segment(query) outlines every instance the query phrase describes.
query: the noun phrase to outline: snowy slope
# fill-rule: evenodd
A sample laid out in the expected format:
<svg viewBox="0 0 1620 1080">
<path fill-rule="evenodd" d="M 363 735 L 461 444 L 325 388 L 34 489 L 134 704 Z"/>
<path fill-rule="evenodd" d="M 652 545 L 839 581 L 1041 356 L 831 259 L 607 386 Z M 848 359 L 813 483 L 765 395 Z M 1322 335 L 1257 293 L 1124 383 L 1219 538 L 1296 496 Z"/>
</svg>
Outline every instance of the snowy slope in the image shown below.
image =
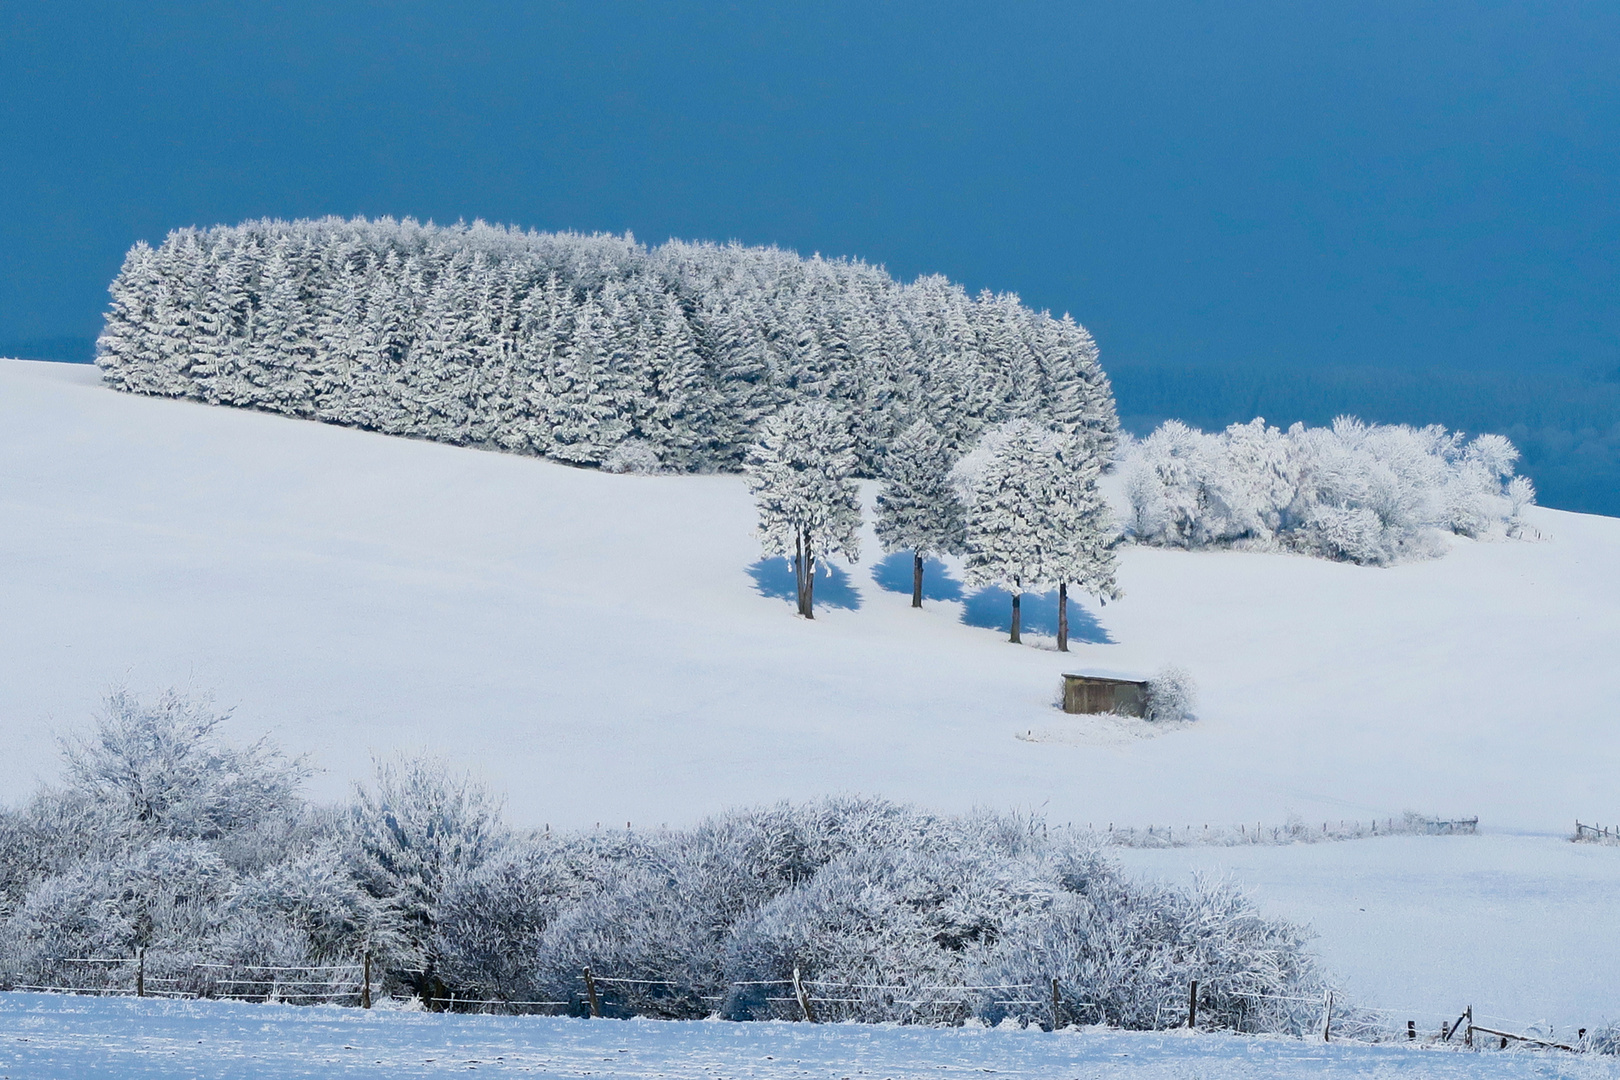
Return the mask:
<svg viewBox="0 0 1620 1080">
<path fill-rule="evenodd" d="M 1046 806 L 1055 821 L 1208 822 L 1385 816 L 1406 809 L 1482 815 L 1488 824 L 1553 829 L 1610 812 L 1620 730 L 1614 657 L 1620 653 L 1620 520 L 1537 510 L 1546 543 L 1457 544 L 1442 560 L 1378 570 L 1281 555 L 1127 550 L 1119 577 L 1128 597 L 1092 612 L 1114 644 L 1080 644 L 1072 654 L 1005 644 L 993 630 L 963 625 L 961 604 L 935 601 L 921 614 L 856 566 L 848 602 L 806 623 L 755 586 L 751 506 L 739 477 L 627 477 L 197 404 L 132 397 L 101 389 L 91 368 L 6 361 L 0 367 L 0 708 L 10 736 L 0 783 L 14 799 L 54 768 L 48 731 L 83 718 L 107 686 L 209 688 L 238 709 L 245 734 L 268 730 L 327 769 L 316 788 L 334 793 L 365 771 L 369 753 L 403 744 L 445 749 L 509 793 L 515 820 L 561 824 L 684 821 L 722 805 L 843 790 L 873 791 L 939 806 Z M 1189 668 L 1202 688 L 1201 723 L 1145 741 L 1057 713 L 1050 704 L 1061 671 L 1085 666 L 1149 671 L 1170 660 Z"/>
<path fill-rule="evenodd" d="M 1371 1003 L 1449 1009 L 1468 987 L 1507 1017 L 1578 1024 L 1620 1015 L 1620 999 L 1601 989 L 1620 952 L 1602 908 L 1620 882 L 1620 847 L 1578 853 L 1554 837 L 1575 819 L 1613 821 L 1620 731 L 1614 657 L 1620 654 L 1620 520 L 1535 510 L 1545 543 L 1457 544 L 1444 560 L 1377 570 L 1280 555 L 1126 550 L 1120 573 L 1126 599 L 1088 610 L 1112 644 L 1082 644 L 1066 657 L 963 622 L 963 604 L 933 600 L 922 614 L 874 581 L 869 556 L 810 624 L 756 586 L 751 505 L 739 477 L 625 477 L 234 410 L 123 395 L 101 388 L 91 368 L 0 360 L 0 799 L 17 802 L 56 770 L 51 732 L 84 719 L 108 686 L 204 688 L 236 708 L 243 737 L 268 731 L 324 768 L 315 792 L 336 795 L 367 771 L 369 754 L 402 746 L 442 749 L 508 793 L 514 821 L 559 825 L 683 823 L 725 805 L 854 790 L 947 807 L 1046 807 L 1054 822 L 1185 824 L 1384 817 L 1409 809 L 1482 817 L 1487 827 L 1544 833 L 1534 853 L 1504 841 L 1456 839 L 1434 873 L 1400 846 L 1339 844 L 1267 853 L 1132 853 L 1133 866 L 1174 877 L 1197 867 L 1234 870 L 1272 909 L 1317 923 L 1324 955 Z M 1153 738 L 1055 712 L 1050 701 L 1063 669 L 1152 670 L 1168 660 L 1189 668 L 1203 690 L 1200 722 Z M 1373 924 L 1347 883 L 1367 879 L 1404 902 Z"/>
<path fill-rule="evenodd" d="M 1620 1075 L 1617 1059 L 1588 1054 L 1453 1051 L 1427 1047 L 1377 1046 L 1185 1033 L 1138 1033 L 764 1023 L 629 1021 L 453 1015 L 215 1002 L 165 1002 L 0 994 L 0 1074 L 18 1080 L 77 1076 L 209 1078 L 374 1077 L 392 1080 L 478 1071 L 496 1075 L 651 1078 L 936 1077 L 963 1074 L 1019 1078 L 1084 1076 L 1117 1080 L 1357 1077 L 1606 1078 Z"/>
</svg>

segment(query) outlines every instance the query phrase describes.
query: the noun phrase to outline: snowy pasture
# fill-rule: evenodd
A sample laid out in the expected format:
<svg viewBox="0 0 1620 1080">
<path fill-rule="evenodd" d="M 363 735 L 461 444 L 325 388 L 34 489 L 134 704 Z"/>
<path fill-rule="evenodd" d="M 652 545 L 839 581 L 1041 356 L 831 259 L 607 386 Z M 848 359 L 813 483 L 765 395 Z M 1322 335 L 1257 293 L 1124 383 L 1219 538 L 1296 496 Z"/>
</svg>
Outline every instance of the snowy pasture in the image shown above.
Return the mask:
<svg viewBox="0 0 1620 1080">
<path fill-rule="evenodd" d="M 1616 897 L 1620 897 L 1620 849 L 1527 836 L 1394 837 L 1308 845 L 1115 850 L 1126 870 L 1173 884 L 1188 885 L 1194 873 L 1240 881 L 1250 888 L 1264 913 L 1309 923 L 1318 934 L 1314 949 L 1353 1001 L 1385 1011 L 1384 1023 L 1400 1028 L 1409 1019 L 1431 1029 L 1473 1004 L 1478 1022 L 1516 1032 L 1572 1039 L 1577 1029 L 1620 1018 L 1620 992 L 1612 975 L 1620 966 L 1620 933 L 1613 929 Z"/>
<path fill-rule="evenodd" d="M 1540 837 L 1437 839 L 1430 857 L 1396 839 L 1253 852 L 1197 849 L 1126 853 L 1146 873 L 1229 868 L 1277 912 L 1317 924 L 1323 954 L 1371 1004 L 1447 1006 L 1469 984 L 1479 1005 L 1504 971 L 1523 973 L 1493 1012 L 1563 1025 L 1620 1014 L 1620 1001 L 1592 1000 L 1620 950 L 1604 916 L 1620 848 L 1574 850 L 1555 834 L 1612 814 L 1620 697 L 1620 520 L 1527 509 L 1542 542 L 1452 541 L 1445 557 L 1375 569 L 1283 554 L 1129 548 L 1120 557 L 1121 601 L 1075 610 L 1073 653 L 1004 643 L 1005 597 L 971 592 L 933 566 L 925 611 L 909 608 L 909 572 L 882 561 L 868 527 L 863 561 L 818 582 L 816 620 L 794 618 L 792 571 L 759 559 L 751 504 L 740 476 L 622 476 L 235 410 L 110 393 L 90 368 L 0 361 L 0 760 L 0 797 L 18 802 L 55 769 L 53 731 L 79 723 L 109 687 L 209 689 L 238 710 L 240 735 L 265 732 L 324 767 L 313 794 L 337 796 L 368 771 L 370 753 L 404 747 L 444 751 L 506 793 L 516 823 L 638 828 L 686 822 L 725 806 L 862 791 L 955 811 L 978 805 L 1043 809 L 1054 824 L 1192 825 L 1388 817 L 1409 808 L 1537 833 Z M 1064 715 L 1051 704 L 1061 671 L 1090 668 L 1149 673 L 1170 662 L 1189 670 L 1200 691 L 1199 720 L 1170 730 Z M 1356 924 L 1348 882 L 1372 876 L 1395 899 L 1415 882 L 1431 916 Z M 1051 605 L 1030 597 L 1025 619 L 1039 630 Z M 1467 889 L 1494 876 L 1512 887 Z"/>
<path fill-rule="evenodd" d="M 1620 1075 L 1617 1059 L 1542 1052 L 1481 1052 L 1194 1034 L 960 1028 L 707 1022 L 599 1021 L 541 1017 L 494 1017 L 199 1002 L 165 1002 L 0 993 L 0 1077 L 16 1080 L 68 1077 L 195 1078 L 428 1077 L 474 1070 L 497 1075 L 673 1078 L 910 1077 L 994 1074 L 1001 1077 L 1208 1078 L 1368 1077 L 1595 1078 Z"/>
<path fill-rule="evenodd" d="M 780 560 L 760 563 L 750 501 L 740 476 L 622 476 L 241 411 L 109 393 L 91 368 L 3 361 L 0 373 L 0 707 L 9 735 L 0 788 L 19 797 L 54 768 L 51 730 L 84 718 L 108 687 L 211 689 L 238 709 L 243 734 L 267 730 L 326 769 L 314 791 L 337 795 L 366 771 L 370 753 L 400 745 L 441 749 L 482 771 L 521 824 L 660 824 L 731 805 L 863 790 L 943 808 L 1043 806 L 1052 821 L 1184 824 L 1387 816 L 1408 808 L 1551 832 L 1608 812 L 1620 735 L 1611 718 L 1620 697 L 1620 520 L 1530 509 L 1546 542 L 1454 542 L 1445 558 L 1375 569 L 1283 554 L 1126 549 L 1119 572 L 1122 601 L 1077 606 L 1074 652 L 1007 645 L 989 624 L 1006 617 L 1004 597 L 968 594 L 933 570 L 928 608 L 912 611 L 867 534 L 865 561 L 821 582 L 814 623 L 792 616 L 791 574 Z M 1060 672 L 1090 667 L 1149 672 L 1168 662 L 1187 668 L 1200 688 L 1200 721 L 1157 738 L 1126 737 L 1108 721 L 1065 717 L 1052 706 Z M 1063 736 L 1044 742 L 1014 737 L 1043 729 Z"/>
</svg>

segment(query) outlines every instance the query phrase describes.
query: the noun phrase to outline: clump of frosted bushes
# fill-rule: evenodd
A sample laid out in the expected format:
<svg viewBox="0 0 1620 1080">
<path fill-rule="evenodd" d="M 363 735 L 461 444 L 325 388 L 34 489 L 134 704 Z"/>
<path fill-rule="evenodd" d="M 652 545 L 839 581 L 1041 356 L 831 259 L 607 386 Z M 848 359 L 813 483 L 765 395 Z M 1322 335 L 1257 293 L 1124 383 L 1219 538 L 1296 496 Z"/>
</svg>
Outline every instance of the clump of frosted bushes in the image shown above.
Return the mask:
<svg viewBox="0 0 1620 1080">
<path fill-rule="evenodd" d="M 584 969 L 592 970 L 605 1014 L 741 1020 L 800 1017 L 795 971 L 820 1018 L 923 1023 L 1050 1021 L 1053 979 L 1062 1003 L 1059 1021 L 1154 1029 L 1184 1022 L 1188 985 L 1198 980 L 1203 1023 L 1240 1031 L 1298 1032 L 1313 1023 L 1323 987 L 1297 926 L 1260 916 L 1245 896 L 1218 882 L 1182 889 L 1132 881 L 1087 837 L 1011 814 L 940 815 L 878 799 L 848 797 L 725 812 L 686 830 L 519 831 L 503 825 L 500 807 L 477 783 L 428 760 L 389 761 L 345 806 L 314 807 L 297 793 L 307 767 L 263 742 L 236 748 L 220 737 L 221 713 L 174 695 L 149 705 L 119 694 L 89 736 L 70 744 L 65 780 L 0 819 L 0 984 L 112 988 L 116 972 L 76 961 L 144 955 L 149 986 L 202 995 L 241 995 L 243 973 L 350 966 L 371 953 L 381 993 L 419 997 L 434 1007 L 469 1001 L 581 1013 L 588 1008 Z M 354 1001 L 353 971 L 321 1000 Z"/>
<path fill-rule="evenodd" d="M 1140 543 L 1191 548 L 1224 545 L 1288 548 L 1334 559 L 1379 565 L 1440 553 L 1442 532 L 1486 540 L 1532 534 L 1520 514 L 1535 498 L 1530 480 L 1513 474 L 1519 451 L 1503 436 L 1486 434 L 1465 442 L 1462 434 L 1439 426 L 1373 425 L 1342 416 L 1326 429 L 1295 424 L 1284 432 L 1258 419 L 1212 435 L 1169 420 L 1144 439 L 1128 443 L 1119 454 L 1129 505 L 1129 530 Z"/>
</svg>

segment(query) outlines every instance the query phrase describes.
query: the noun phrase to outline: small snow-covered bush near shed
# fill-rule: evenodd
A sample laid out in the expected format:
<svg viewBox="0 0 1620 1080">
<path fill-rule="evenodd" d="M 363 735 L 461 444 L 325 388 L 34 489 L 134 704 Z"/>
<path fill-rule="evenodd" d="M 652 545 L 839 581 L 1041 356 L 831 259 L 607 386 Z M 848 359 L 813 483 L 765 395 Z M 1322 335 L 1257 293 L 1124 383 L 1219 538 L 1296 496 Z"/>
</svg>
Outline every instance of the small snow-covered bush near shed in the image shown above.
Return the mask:
<svg viewBox="0 0 1620 1080">
<path fill-rule="evenodd" d="M 1146 696 L 1145 718 L 1152 722 L 1176 722 L 1193 720 L 1197 701 L 1197 690 L 1190 674 L 1184 669 L 1173 665 L 1161 668 L 1147 683 Z"/>
<path fill-rule="evenodd" d="M 1484 433 L 1471 441 L 1440 426 L 1372 425 L 1341 416 L 1328 428 L 1309 428 L 1297 423 L 1284 432 L 1258 419 L 1212 435 L 1169 420 L 1145 439 L 1128 441 L 1121 449 L 1121 464 L 1131 509 L 1130 530 L 1138 542 L 1191 548 L 1222 545 L 1286 548 L 1335 559 L 1378 565 L 1442 552 L 1441 532 L 1483 539 L 1534 535 L 1521 514 L 1534 500 L 1533 485 L 1513 473 L 1519 452 L 1502 436 Z"/>
<path fill-rule="evenodd" d="M 629 439 L 613 448 L 607 455 L 602 464 L 603 471 L 621 474 L 655 475 L 665 471 L 656 450 L 651 444 L 639 439 Z"/>
</svg>

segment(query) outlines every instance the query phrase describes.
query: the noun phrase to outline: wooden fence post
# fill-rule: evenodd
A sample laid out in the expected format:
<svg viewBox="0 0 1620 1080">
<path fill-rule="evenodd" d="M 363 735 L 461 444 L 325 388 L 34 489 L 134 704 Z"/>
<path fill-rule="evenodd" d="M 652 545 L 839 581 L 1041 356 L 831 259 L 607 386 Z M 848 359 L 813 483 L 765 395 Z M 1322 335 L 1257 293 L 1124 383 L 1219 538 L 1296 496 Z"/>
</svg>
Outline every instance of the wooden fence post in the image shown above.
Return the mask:
<svg viewBox="0 0 1620 1080">
<path fill-rule="evenodd" d="M 143 999 L 145 995 L 144 962 L 146 948 L 143 946 L 138 949 L 137 962 L 136 985 L 136 996 Z"/>
<path fill-rule="evenodd" d="M 1187 1027 L 1191 1029 L 1196 1027 L 1198 980 L 1192 980 L 1190 987 L 1188 1003 L 1188 1012 Z"/>
<path fill-rule="evenodd" d="M 368 944 L 365 948 L 363 954 L 363 980 L 361 996 L 361 1008 L 366 1009 L 372 1009 L 371 978 L 371 952 Z"/>
<path fill-rule="evenodd" d="M 587 990 L 589 1010 L 591 1018 L 600 1018 L 599 1002 L 595 982 L 590 967 L 584 967 L 583 972 Z"/>
<path fill-rule="evenodd" d="M 1051 981 L 1052 1007 L 1052 1024 L 1054 1033 L 1060 1029 L 1060 995 L 1058 978 L 1053 977 Z"/>
<path fill-rule="evenodd" d="M 801 980 L 799 967 L 795 966 L 793 970 L 793 983 L 796 995 L 806 1020 L 811 1023 L 816 1023 L 817 1020 L 808 995 Z"/>
<path fill-rule="evenodd" d="M 1333 992 L 1329 990 L 1326 996 L 1326 1005 L 1323 1034 L 1324 1042 L 1331 1042 L 1331 1028 L 1333 1004 Z"/>
<path fill-rule="evenodd" d="M 1465 1031 L 1465 1047 L 1473 1048 L 1473 1014 L 1472 1007 L 1470 1004 L 1465 1011 L 1467 1027 Z"/>
</svg>

